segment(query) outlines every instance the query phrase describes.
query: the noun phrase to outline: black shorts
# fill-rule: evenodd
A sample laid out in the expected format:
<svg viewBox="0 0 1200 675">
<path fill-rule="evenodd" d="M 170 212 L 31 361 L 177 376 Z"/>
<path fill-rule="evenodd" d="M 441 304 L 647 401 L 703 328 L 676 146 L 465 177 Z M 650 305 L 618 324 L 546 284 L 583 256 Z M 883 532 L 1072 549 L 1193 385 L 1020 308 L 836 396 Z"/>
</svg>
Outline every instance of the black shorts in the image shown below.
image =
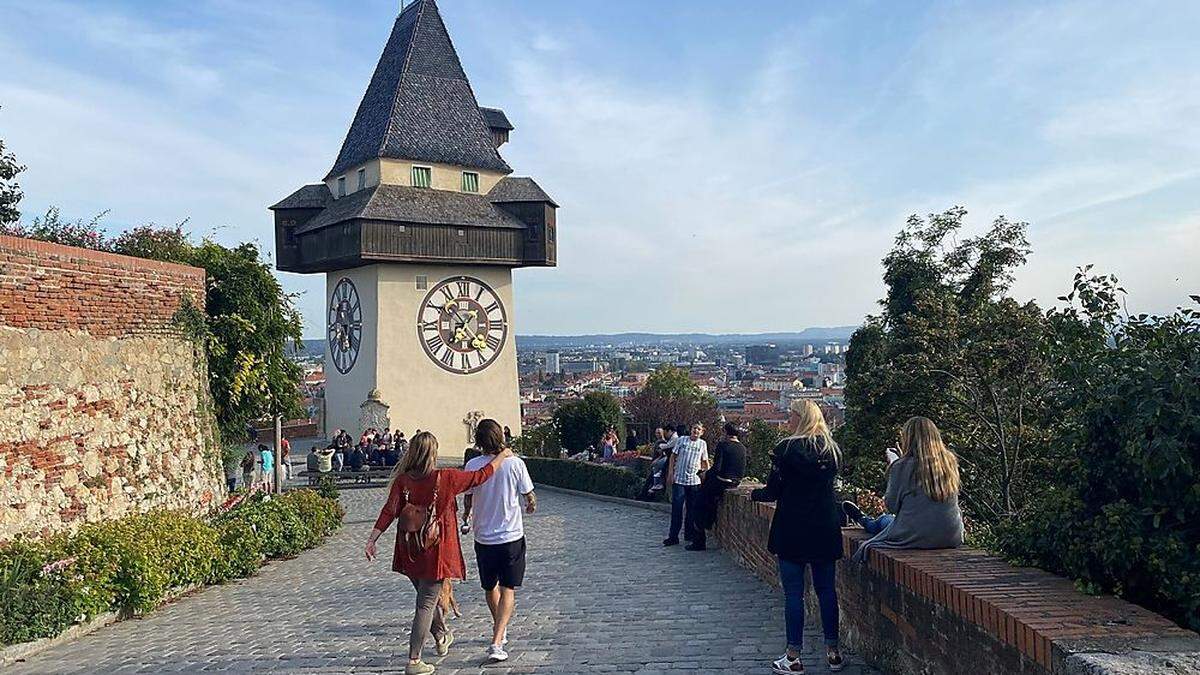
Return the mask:
<svg viewBox="0 0 1200 675">
<path fill-rule="evenodd" d="M 486 545 L 478 542 L 474 544 L 481 585 L 484 590 L 492 590 L 497 584 L 506 588 L 516 589 L 522 585 L 526 566 L 526 539 L 522 538 L 512 542 L 494 545 Z"/>
</svg>

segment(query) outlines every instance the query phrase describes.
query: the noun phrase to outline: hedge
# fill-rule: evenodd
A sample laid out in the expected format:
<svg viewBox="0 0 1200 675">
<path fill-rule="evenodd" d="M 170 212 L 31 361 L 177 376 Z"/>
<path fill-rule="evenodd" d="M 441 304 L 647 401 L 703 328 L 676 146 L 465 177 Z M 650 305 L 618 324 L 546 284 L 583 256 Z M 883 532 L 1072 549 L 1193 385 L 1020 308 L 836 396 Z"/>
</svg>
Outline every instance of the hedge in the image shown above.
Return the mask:
<svg viewBox="0 0 1200 675">
<path fill-rule="evenodd" d="M 630 469 L 609 465 L 596 464 L 572 460 L 532 457 L 523 457 L 525 462 L 535 483 L 598 494 L 632 499 L 636 498 L 641 489 L 644 478 Z"/>
<path fill-rule="evenodd" d="M 57 635 L 69 627 L 110 611 L 136 613 L 148 611 L 160 604 L 170 590 L 218 583 L 252 575 L 265 560 L 292 556 L 314 546 L 339 527 L 344 512 L 338 502 L 306 489 L 275 496 L 254 494 L 208 519 L 177 511 L 156 511 L 83 526 L 79 531 L 38 540 L 16 540 L 0 548 L 0 644 L 9 645 Z"/>
</svg>

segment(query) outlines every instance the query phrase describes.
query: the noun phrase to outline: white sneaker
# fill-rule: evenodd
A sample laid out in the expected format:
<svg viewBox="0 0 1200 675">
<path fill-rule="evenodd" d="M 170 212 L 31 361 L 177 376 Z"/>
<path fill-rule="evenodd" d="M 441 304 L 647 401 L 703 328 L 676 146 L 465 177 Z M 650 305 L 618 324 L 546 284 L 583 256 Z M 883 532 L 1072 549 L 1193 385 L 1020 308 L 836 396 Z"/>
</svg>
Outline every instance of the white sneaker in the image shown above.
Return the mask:
<svg viewBox="0 0 1200 675">
<path fill-rule="evenodd" d="M 487 651 L 487 660 L 490 662 L 502 662 L 508 660 L 509 656 L 502 646 L 498 645 L 490 645 Z"/>
<path fill-rule="evenodd" d="M 796 674 L 805 672 L 804 666 L 799 658 L 793 659 L 786 654 L 772 663 L 772 672 L 778 675 Z"/>
</svg>

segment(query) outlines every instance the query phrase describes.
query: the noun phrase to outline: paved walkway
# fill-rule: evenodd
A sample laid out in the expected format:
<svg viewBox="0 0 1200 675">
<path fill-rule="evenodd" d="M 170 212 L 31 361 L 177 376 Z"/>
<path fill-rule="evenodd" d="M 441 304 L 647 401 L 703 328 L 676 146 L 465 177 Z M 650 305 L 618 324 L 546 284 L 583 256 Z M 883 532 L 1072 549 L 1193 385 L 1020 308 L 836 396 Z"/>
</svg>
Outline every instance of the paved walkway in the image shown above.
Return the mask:
<svg viewBox="0 0 1200 675">
<path fill-rule="evenodd" d="M 660 548 L 666 514 L 557 493 L 542 493 L 537 514 L 528 520 L 529 571 L 510 632 L 510 660 L 503 664 L 482 666 L 491 621 L 475 579 L 457 587 L 464 616 L 451 624 L 458 638 L 449 657 L 438 662 L 429 646 L 426 655 L 442 673 L 559 673 L 606 672 L 651 674 L 672 671 L 770 673 L 769 660 L 778 656 L 782 642 L 781 598 L 717 550 L 699 553 Z M 403 672 L 414 596 L 410 584 L 389 571 L 389 561 L 364 562 L 360 550 L 383 497 L 382 488 L 342 491 L 347 523 L 328 543 L 295 559 L 271 564 L 253 578 L 205 590 L 161 608 L 142 619 L 122 622 L 43 653 L 5 671 L 15 673 L 235 672 L 280 671 L 312 673 Z M 810 672 L 827 672 L 818 633 L 810 628 L 805 662 Z M 875 672 L 853 662 L 843 672 L 853 675 Z M 467 546 L 468 567 L 474 577 L 474 562 Z"/>
</svg>

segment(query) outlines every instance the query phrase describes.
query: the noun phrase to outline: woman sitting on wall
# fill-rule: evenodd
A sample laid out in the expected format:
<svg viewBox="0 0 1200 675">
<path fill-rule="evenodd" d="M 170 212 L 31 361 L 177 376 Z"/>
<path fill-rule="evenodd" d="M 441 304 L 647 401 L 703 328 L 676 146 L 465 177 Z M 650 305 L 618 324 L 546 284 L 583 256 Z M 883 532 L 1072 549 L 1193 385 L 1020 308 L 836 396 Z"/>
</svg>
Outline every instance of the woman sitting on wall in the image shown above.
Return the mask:
<svg viewBox="0 0 1200 675">
<path fill-rule="evenodd" d="M 752 491 L 751 497 L 754 501 L 777 502 L 769 533 L 768 550 L 778 558 L 779 572 L 785 598 L 786 653 L 772 664 L 773 672 L 783 674 L 805 672 L 800 657 L 803 645 L 806 579 L 805 568 L 810 566 L 814 589 L 818 598 L 828 664 L 831 671 L 840 671 L 844 663 L 838 646 L 839 618 L 835 581 L 835 562 L 842 557 L 840 518 L 834 496 L 834 480 L 837 474 L 840 453 L 818 406 L 810 400 L 795 400 L 788 409 L 794 433 L 780 442 L 772 452 L 773 467 L 765 487 Z"/>
<path fill-rule="evenodd" d="M 889 514 L 876 519 L 867 518 L 852 502 L 843 503 L 843 508 L 850 518 L 859 522 L 874 537 L 862 543 L 853 558 L 856 562 L 865 562 L 870 549 L 934 549 L 959 547 L 963 540 L 963 524 L 958 502 L 960 479 L 957 457 L 945 445 L 935 424 L 925 417 L 912 417 L 904 424 L 901 434 L 901 457 L 890 464 L 884 501 Z"/>
</svg>

